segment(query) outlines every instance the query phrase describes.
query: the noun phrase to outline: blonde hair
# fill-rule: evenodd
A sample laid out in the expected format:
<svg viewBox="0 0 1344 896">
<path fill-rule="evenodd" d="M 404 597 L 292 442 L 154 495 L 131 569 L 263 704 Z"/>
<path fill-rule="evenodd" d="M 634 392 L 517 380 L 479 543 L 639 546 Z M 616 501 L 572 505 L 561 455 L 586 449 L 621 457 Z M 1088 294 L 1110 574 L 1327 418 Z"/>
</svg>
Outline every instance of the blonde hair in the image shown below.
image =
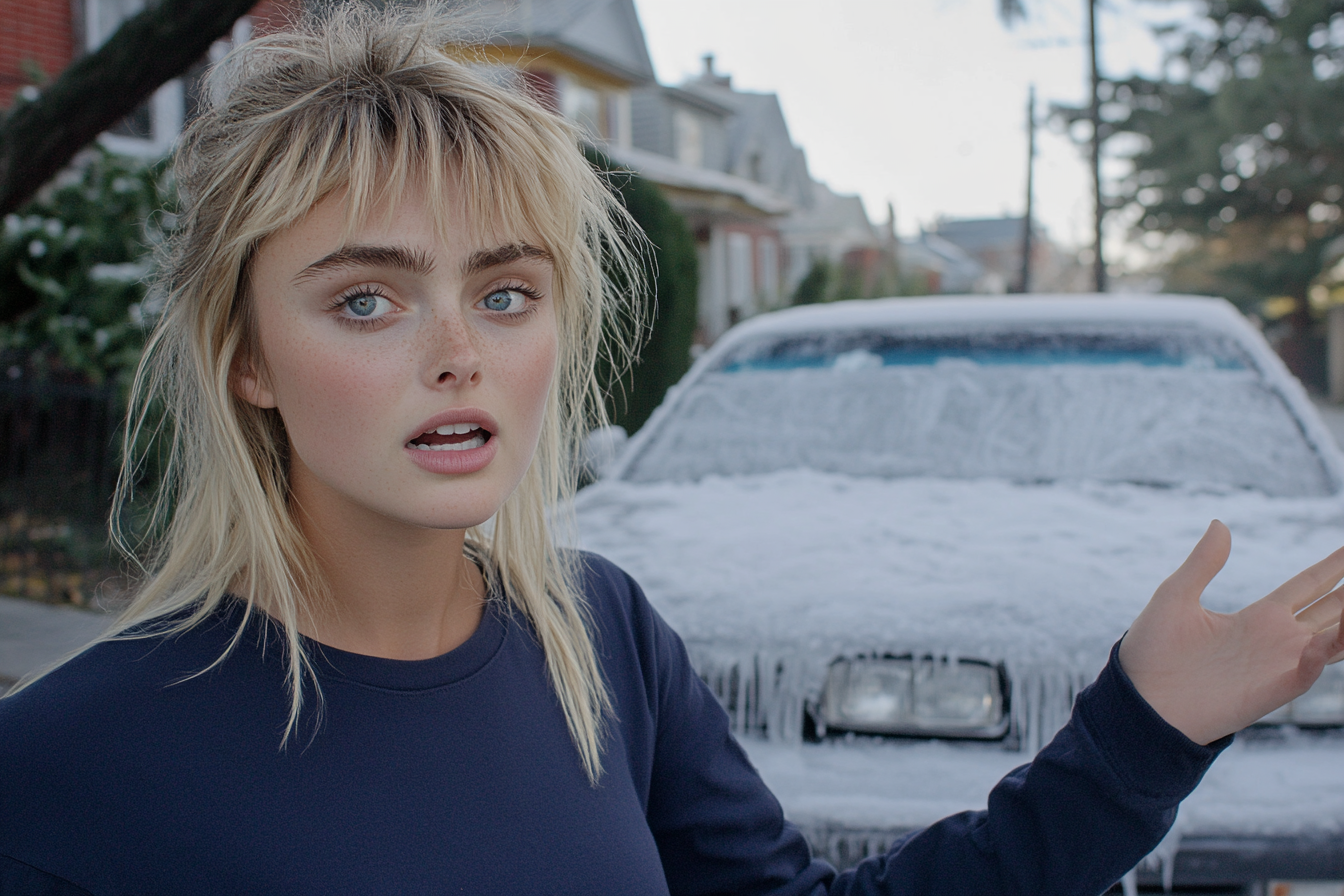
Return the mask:
<svg viewBox="0 0 1344 896">
<path fill-rule="evenodd" d="M 135 379 L 113 521 L 113 537 L 130 553 L 136 547 L 121 526 L 152 430 L 163 425 L 164 474 L 152 504 L 145 583 L 107 638 L 179 632 L 206 620 L 229 594 L 246 601 L 245 617 L 264 608 L 284 629 L 291 705 L 286 740 L 297 730 L 304 704 L 305 678 L 318 683 L 297 629 L 302 615 L 324 591 L 323 577 L 288 505 L 287 440 L 278 414 L 241 401 L 230 388 L 237 362 L 255 357 L 248 267 L 259 245 L 336 190 L 346 189 L 351 223 L 388 204 L 410 181 L 423 185 L 440 224 L 448 220 L 449 191 L 466 199 L 468 219 L 489 230 L 536 239 L 552 257 L 560 354 L 537 451 L 521 483 L 487 526 L 469 530 L 468 549 L 481 560 L 493 588 L 530 622 L 544 651 L 547 669 L 587 774 L 594 784 L 601 775 L 604 719 L 610 710 L 571 553 L 556 550 L 546 515 L 564 506 L 575 486 L 576 447 L 589 428 L 604 420 L 602 394 L 593 372 L 600 350 L 628 361 L 630 340 L 603 339 L 640 317 L 642 235 L 582 154 L 577 130 L 524 95 L 490 81 L 444 51 L 465 42 L 440 5 L 378 10 L 347 2 L 328 15 L 240 46 L 211 76 L 211 104 L 185 131 L 174 165 L 182 203 L 179 234 L 158 281 L 164 305 Z"/>
</svg>

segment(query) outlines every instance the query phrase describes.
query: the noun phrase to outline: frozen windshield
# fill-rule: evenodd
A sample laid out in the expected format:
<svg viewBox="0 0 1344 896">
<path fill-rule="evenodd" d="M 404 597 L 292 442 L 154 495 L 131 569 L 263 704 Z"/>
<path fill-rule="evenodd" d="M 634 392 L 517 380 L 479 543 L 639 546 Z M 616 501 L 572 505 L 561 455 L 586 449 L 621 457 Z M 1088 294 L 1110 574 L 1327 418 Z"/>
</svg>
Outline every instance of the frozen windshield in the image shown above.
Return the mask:
<svg viewBox="0 0 1344 896">
<path fill-rule="evenodd" d="M 1031 481 L 1084 479 L 1170 485 L 1195 484 L 1253 488 L 1277 496 L 1321 495 L 1332 490 L 1324 467 L 1280 397 L 1265 385 L 1246 353 L 1231 338 L 1192 329 L 1043 329 L 971 333 L 845 332 L 764 338 L 741 346 L 685 390 L 628 467 L 623 478 L 634 481 L 684 480 L 803 467 L 824 471 L 877 476 L 995 477 Z"/>
</svg>

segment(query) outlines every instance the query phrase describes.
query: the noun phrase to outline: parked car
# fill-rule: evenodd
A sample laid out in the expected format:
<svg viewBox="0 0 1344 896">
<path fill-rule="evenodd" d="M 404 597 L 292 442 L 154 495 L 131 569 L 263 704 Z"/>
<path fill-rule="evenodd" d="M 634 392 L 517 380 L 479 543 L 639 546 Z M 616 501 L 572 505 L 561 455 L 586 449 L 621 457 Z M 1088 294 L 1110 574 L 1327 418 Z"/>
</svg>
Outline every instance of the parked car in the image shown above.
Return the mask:
<svg viewBox="0 0 1344 896">
<path fill-rule="evenodd" d="M 626 567 L 685 640 L 698 670 L 720 698 L 755 765 L 819 853 L 844 866 L 883 848 L 897 835 L 962 809 L 981 808 L 997 779 L 1032 756 L 1067 720 L 1074 695 L 1103 667 L 1110 647 L 1215 517 L 1233 531 L 1233 558 L 1204 595 L 1210 609 L 1237 610 L 1344 543 L 1344 459 L 1302 389 L 1251 325 L 1223 300 L 1185 297 L 1010 297 L 900 299 L 807 306 L 757 317 L 733 329 L 704 354 L 598 479 L 576 497 L 581 543 Z M 1344 676 L 1332 666 L 1309 693 L 1239 736 L 1182 808 L 1172 833 L 1137 874 L 1140 883 L 1229 888 L 1226 892 L 1320 893 L 1344 890 Z M 1341 889 L 1305 891 L 1303 880 L 1335 881 Z"/>
</svg>

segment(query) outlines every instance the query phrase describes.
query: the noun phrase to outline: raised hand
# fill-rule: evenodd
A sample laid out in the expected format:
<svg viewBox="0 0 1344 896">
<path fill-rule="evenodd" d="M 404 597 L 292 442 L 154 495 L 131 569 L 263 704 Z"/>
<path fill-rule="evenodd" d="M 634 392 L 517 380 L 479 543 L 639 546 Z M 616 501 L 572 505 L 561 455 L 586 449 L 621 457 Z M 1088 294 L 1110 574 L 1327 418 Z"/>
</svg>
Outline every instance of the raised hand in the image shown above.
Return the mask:
<svg viewBox="0 0 1344 896">
<path fill-rule="evenodd" d="M 1344 547 L 1297 575 L 1260 600 L 1233 614 L 1214 613 L 1202 607 L 1199 600 L 1206 586 L 1222 568 L 1230 553 L 1231 537 L 1227 527 L 1215 519 L 1182 566 L 1162 583 L 1123 639 L 1119 653 L 1121 665 L 1143 697 L 1169 723 L 1197 743 L 1207 744 L 1250 724 L 1306 691 L 1328 663 L 1344 658 L 1344 629 L 1340 625 L 1344 602 L 1344 588 L 1332 590 L 1344 575 Z"/>
</svg>

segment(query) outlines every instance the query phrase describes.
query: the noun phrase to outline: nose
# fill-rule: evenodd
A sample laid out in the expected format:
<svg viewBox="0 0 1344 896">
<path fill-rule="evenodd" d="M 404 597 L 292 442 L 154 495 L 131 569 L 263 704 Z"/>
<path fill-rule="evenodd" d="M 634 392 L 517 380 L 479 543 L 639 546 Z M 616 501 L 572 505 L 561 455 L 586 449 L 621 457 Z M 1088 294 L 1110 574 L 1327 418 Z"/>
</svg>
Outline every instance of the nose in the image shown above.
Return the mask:
<svg viewBox="0 0 1344 896">
<path fill-rule="evenodd" d="M 429 347 L 425 371 L 428 384 L 435 387 L 456 386 L 480 383 L 482 370 L 481 357 L 474 333 L 469 323 L 460 312 L 437 315 L 429 322 Z"/>
</svg>

